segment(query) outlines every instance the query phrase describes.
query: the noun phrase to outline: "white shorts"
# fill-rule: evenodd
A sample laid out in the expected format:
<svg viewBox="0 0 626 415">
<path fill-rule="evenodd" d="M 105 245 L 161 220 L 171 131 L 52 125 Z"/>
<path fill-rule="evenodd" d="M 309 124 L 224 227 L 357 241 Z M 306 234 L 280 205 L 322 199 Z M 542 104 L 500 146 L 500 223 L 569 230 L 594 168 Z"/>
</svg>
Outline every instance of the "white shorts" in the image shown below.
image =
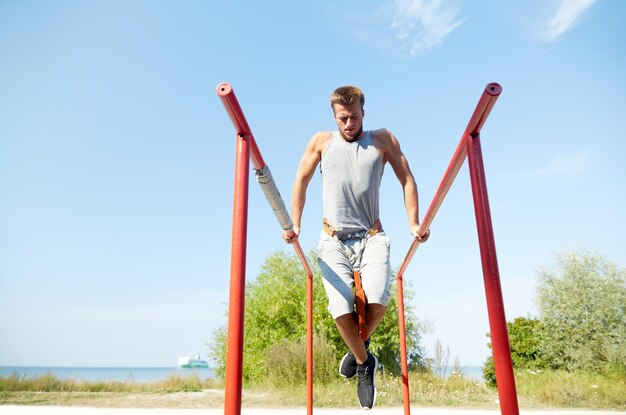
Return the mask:
<svg viewBox="0 0 626 415">
<path fill-rule="evenodd" d="M 328 309 L 334 319 L 346 314 L 354 312 L 354 268 L 356 264 L 360 271 L 362 285 L 368 303 L 374 303 L 387 306 L 390 298 L 389 286 L 391 273 L 390 268 L 390 244 L 389 239 L 383 231 L 371 236 L 361 237 L 343 240 L 339 240 L 336 235 L 332 237 L 322 231 L 318 245 L 318 263 L 320 267 L 329 304 Z"/>
</svg>

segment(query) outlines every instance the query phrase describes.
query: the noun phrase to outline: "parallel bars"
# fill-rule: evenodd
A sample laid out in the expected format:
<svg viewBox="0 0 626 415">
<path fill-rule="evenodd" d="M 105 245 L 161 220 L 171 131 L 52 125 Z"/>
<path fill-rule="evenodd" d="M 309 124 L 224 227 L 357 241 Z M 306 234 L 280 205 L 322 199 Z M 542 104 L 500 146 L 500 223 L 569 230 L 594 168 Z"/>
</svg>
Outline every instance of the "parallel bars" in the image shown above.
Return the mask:
<svg viewBox="0 0 626 415">
<path fill-rule="evenodd" d="M 495 247 L 480 141 L 480 131 L 502 90 L 496 82 L 487 85 L 465 130 L 433 199 L 421 223 L 422 235 L 428 230 L 436 214 L 466 158 L 468 159 L 483 271 L 493 349 L 495 370 L 502 415 L 519 415 L 518 406 Z M 256 170 L 261 171 L 266 165 L 230 84 L 223 83 L 217 86 L 217 91 L 237 131 L 237 136 L 231 267 L 231 278 L 228 329 L 228 349 L 226 369 L 225 415 L 239 415 L 241 411 L 244 301 L 249 169 L 248 158 Z M 410 415 L 410 403 L 403 290 L 403 275 L 420 243 L 416 238 L 409 249 L 397 273 L 397 295 L 401 353 L 402 386 L 405 415 Z M 313 389 L 313 338 L 312 305 L 313 295 L 312 272 L 300 245 L 296 242 L 294 248 L 307 274 L 307 414 L 312 415 Z"/>
</svg>

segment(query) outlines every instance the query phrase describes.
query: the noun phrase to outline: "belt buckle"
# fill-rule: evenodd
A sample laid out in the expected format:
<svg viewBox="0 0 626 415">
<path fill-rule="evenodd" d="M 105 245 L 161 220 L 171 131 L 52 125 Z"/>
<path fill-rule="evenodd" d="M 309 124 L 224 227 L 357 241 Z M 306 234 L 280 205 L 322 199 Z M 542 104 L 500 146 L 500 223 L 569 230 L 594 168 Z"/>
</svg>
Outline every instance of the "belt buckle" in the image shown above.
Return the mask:
<svg viewBox="0 0 626 415">
<path fill-rule="evenodd" d="M 344 235 L 343 237 L 339 238 L 342 241 L 344 241 L 352 239 L 362 239 L 369 233 L 366 231 L 358 231 L 360 232 L 355 232 L 348 234 Z"/>
<path fill-rule="evenodd" d="M 328 222 L 324 221 L 323 224 L 324 230 L 330 237 L 334 237 L 336 233 L 336 232 L 333 228 Z"/>
</svg>

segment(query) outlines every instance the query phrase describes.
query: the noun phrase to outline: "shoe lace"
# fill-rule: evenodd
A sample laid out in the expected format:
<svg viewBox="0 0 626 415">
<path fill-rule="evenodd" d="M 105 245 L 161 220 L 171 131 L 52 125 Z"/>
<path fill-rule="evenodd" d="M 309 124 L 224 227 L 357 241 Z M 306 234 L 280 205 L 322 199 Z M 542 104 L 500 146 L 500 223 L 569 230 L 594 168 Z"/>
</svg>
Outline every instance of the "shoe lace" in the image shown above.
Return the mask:
<svg viewBox="0 0 626 415">
<path fill-rule="evenodd" d="M 371 379 L 370 373 L 371 369 L 369 365 L 367 366 L 360 366 L 357 368 L 357 372 L 358 382 L 359 384 L 364 382 L 368 384 L 372 384 Z"/>
</svg>

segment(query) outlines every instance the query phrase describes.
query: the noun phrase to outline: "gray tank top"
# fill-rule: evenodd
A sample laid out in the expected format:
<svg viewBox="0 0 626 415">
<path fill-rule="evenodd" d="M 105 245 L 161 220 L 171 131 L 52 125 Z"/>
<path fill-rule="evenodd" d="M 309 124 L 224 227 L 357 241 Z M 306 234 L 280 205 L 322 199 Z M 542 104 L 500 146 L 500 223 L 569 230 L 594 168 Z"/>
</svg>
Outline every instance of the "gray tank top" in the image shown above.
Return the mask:
<svg viewBox="0 0 626 415">
<path fill-rule="evenodd" d="M 320 165 L 322 180 L 323 204 L 323 215 L 338 231 L 340 237 L 344 235 L 369 229 L 379 217 L 379 190 L 384 168 L 384 164 L 377 150 L 373 144 L 371 131 L 366 131 L 361 139 L 355 142 L 347 142 L 335 130 L 327 148 L 322 155 Z"/>
</svg>

